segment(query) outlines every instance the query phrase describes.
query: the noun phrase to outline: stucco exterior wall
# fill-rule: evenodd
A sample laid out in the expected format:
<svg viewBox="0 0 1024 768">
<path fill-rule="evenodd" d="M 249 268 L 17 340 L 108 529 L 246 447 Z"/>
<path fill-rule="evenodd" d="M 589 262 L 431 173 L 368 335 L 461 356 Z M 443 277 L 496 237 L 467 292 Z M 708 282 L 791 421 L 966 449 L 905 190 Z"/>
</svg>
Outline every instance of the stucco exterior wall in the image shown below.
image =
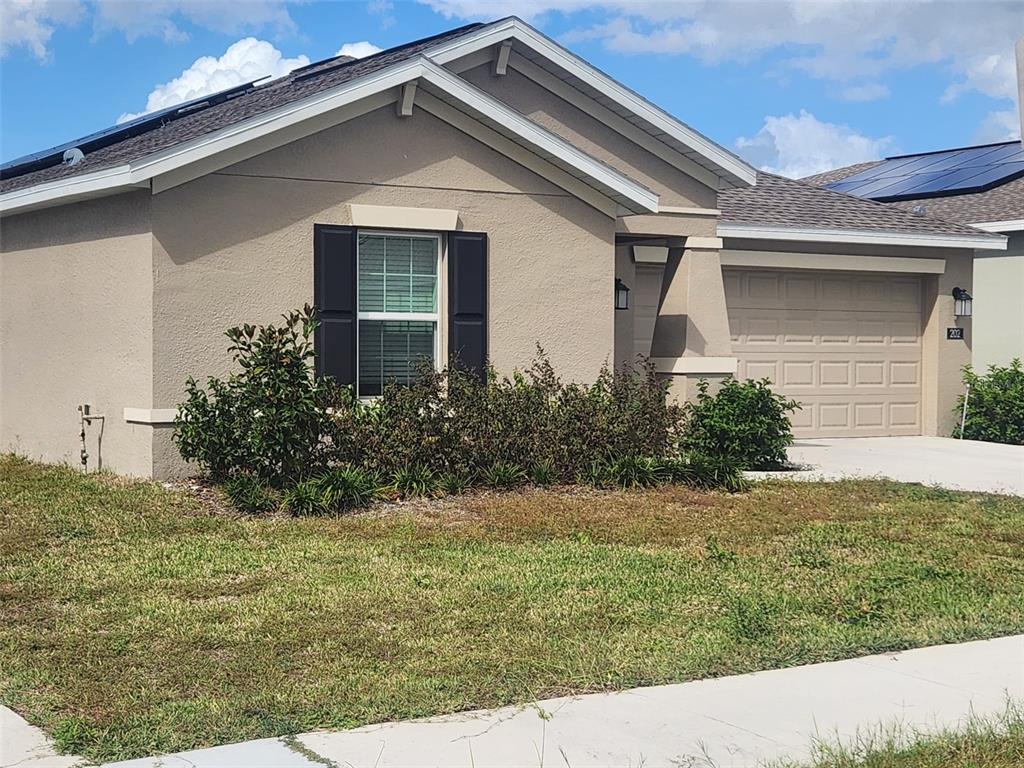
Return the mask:
<svg viewBox="0 0 1024 768">
<path fill-rule="evenodd" d="M 460 230 L 489 233 L 489 347 L 493 364 L 504 374 L 529 365 L 540 342 L 562 377 L 590 381 L 613 352 L 614 220 L 532 172 L 418 108 L 410 118 L 397 118 L 391 106 L 159 194 L 153 198 L 154 268 L 154 408 L 172 408 L 179 400 L 187 376 L 224 375 L 230 368 L 223 331 L 234 324 L 275 322 L 282 313 L 312 301 L 312 240 L 314 223 L 350 224 L 349 203 L 458 209 Z M 173 456 L 163 445 L 166 430 L 157 432 L 157 456 Z M 162 475 L 181 468 L 167 465 Z"/>
<path fill-rule="evenodd" d="M 123 421 L 123 407 L 148 406 L 152 384 L 152 284 L 149 192 L 109 197 L 3 219 L 0 228 L 0 450 L 12 450 L 36 459 L 79 465 L 80 437 L 79 404 L 90 404 L 93 413 L 106 415 L 105 421 L 86 427 L 90 470 L 99 466 L 124 474 L 148 476 L 152 468 L 150 429 Z"/>
<path fill-rule="evenodd" d="M 505 76 L 494 76 L 492 64 L 485 64 L 463 72 L 461 76 L 591 155 L 603 161 L 659 194 L 663 205 L 685 207 L 717 208 L 717 191 L 678 169 L 620 134 L 586 112 L 563 99 L 514 69 L 514 56 Z"/>
<path fill-rule="evenodd" d="M 973 321 L 974 329 L 973 365 L 979 372 L 994 364 L 1005 366 L 1015 358 L 1024 359 L 1024 270 L 1024 232 L 1010 233 L 1007 251 L 976 251 L 974 263 Z"/>
<path fill-rule="evenodd" d="M 944 254 L 947 268 L 943 274 L 929 277 L 923 281 L 924 324 L 922 337 L 924 370 L 922 384 L 924 434 L 949 436 L 957 423 L 956 402 L 963 389 L 961 368 L 971 363 L 974 338 L 973 318 L 955 318 L 953 314 L 954 304 L 952 289 L 958 286 L 973 293 L 973 251 L 952 251 Z M 950 340 L 946 338 L 946 328 L 960 326 L 964 329 L 964 340 Z"/>
</svg>

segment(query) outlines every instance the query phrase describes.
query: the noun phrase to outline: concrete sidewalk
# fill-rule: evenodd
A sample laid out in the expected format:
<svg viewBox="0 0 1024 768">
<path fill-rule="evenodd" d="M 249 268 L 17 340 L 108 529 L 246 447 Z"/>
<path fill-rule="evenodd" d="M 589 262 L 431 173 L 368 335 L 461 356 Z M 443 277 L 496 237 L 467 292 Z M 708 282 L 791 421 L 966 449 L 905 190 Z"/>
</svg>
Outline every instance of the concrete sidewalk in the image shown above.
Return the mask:
<svg viewBox="0 0 1024 768">
<path fill-rule="evenodd" d="M 837 480 L 851 478 L 884 478 L 952 489 L 1018 495 L 1024 496 L 1024 446 L 1009 445 L 939 437 L 883 437 L 798 439 L 788 451 L 789 459 L 795 464 L 809 467 L 808 471 L 790 472 L 749 473 L 754 477 L 763 478 L 809 480 Z"/>
<path fill-rule="evenodd" d="M 897 721 L 924 730 L 959 726 L 972 714 L 987 716 L 1003 712 L 1009 698 L 1024 699 L 1024 635 L 703 681 L 543 701 L 531 706 L 372 726 L 341 732 L 315 732 L 292 738 L 262 740 L 160 757 L 111 764 L 109 768 L 284 768 L 431 766 L 558 766 L 566 768 L 589 766 L 707 766 L 749 768 L 769 759 L 807 757 L 814 737 L 849 739 L 859 730 Z"/>
<path fill-rule="evenodd" d="M 0 768 L 73 768 L 80 765 L 88 765 L 81 757 L 56 755 L 52 743 L 40 729 L 30 725 L 8 707 L 0 706 Z"/>
</svg>

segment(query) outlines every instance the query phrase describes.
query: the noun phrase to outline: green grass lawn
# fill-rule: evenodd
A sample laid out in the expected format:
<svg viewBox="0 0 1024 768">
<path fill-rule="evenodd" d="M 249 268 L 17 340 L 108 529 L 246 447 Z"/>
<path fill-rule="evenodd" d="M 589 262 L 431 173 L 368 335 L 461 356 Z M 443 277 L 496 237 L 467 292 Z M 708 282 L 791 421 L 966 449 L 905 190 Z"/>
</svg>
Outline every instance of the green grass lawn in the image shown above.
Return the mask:
<svg viewBox="0 0 1024 768">
<path fill-rule="evenodd" d="M 843 745 L 822 744 L 816 749 L 817 755 L 810 763 L 776 763 L 772 768 L 1019 768 L 1024 765 L 1024 712 L 1019 705 L 1011 703 L 1003 717 L 975 720 L 962 730 L 923 735 L 903 732 L 898 728 L 881 731 L 867 732 L 851 744 Z"/>
<path fill-rule="evenodd" d="M 388 509 L 340 519 L 248 519 L 204 512 L 190 497 L 153 485 L 0 458 L 0 699 L 52 734 L 63 749 L 108 760 L 267 736 L 505 704 L 561 694 L 655 684 L 1024 631 L 1024 500 L 932 490 L 883 482 L 763 484 L 737 496 L 668 488 L 631 493 L 534 491 Z"/>
</svg>

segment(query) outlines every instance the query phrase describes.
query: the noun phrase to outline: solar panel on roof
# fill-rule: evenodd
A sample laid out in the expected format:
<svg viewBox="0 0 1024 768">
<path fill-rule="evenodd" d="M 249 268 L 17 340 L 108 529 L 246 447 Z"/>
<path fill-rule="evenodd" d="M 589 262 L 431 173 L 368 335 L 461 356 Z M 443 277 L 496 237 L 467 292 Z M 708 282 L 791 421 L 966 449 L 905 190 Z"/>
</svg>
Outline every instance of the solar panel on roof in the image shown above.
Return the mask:
<svg viewBox="0 0 1024 768">
<path fill-rule="evenodd" d="M 824 185 L 828 189 L 864 198 L 886 201 L 940 196 L 985 190 L 1024 175 L 1024 150 L 1020 141 L 949 150 L 919 155 L 894 157 L 836 182 Z"/>
<path fill-rule="evenodd" d="M 0 165 L 0 176 L 8 178 L 59 163 L 65 150 L 78 147 L 86 154 L 124 139 L 137 135 L 199 108 L 220 103 L 249 91 L 258 80 L 254 80 L 147 114 L 57 146 L 9 161 Z"/>
</svg>

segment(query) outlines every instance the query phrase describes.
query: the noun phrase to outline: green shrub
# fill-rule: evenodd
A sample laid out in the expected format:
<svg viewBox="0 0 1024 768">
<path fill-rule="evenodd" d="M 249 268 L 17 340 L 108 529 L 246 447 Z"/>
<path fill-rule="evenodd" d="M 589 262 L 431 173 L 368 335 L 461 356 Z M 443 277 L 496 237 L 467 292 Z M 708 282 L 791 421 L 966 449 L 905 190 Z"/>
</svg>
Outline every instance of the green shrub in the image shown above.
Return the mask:
<svg viewBox="0 0 1024 768">
<path fill-rule="evenodd" d="M 228 330 L 229 349 L 239 370 L 225 379 L 209 377 L 205 391 L 190 377 L 186 384 L 186 400 L 179 405 L 173 440 L 183 458 L 196 462 L 214 481 L 222 481 L 238 473 L 250 474 L 275 487 L 286 487 L 325 468 L 326 464 L 325 440 L 331 425 L 328 409 L 337 398 L 337 388 L 325 380 L 314 380 L 312 336 L 317 324 L 309 305 L 303 311 L 286 314 L 282 327 L 245 325 Z"/>
<path fill-rule="evenodd" d="M 793 441 L 790 421 L 787 414 L 800 408 L 799 403 L 774 393 L 768 379 L 739 382 L 728 376 L 714 395 L 709 393 L 710 385 L 706 379 L 698 383 L 697 401 L 686 406 L 687 420 L 683 444 L 686 449 L 710 457 L 728 457 L 739 464 L 742 469 L 769 469 L 781 467 L 787 462 L 786 449 Z"/>
<path fill-rule="evenodd" d="M 368 403 L 358 400 L 351 387 L 339 387 L 313 376 L 315 316 L 309 307 L 289 314 L 281 327 L 246 325 L 226 332 L 238 370 L 225 379 L 210 378 L 205 389 L 189 379 L 173 437 L 181 453 L 217 482 L 243 475 L 287 494 L 285 505 L 294 514 L 324 514 L 360 506 L 379 495 L 376 478 L 390 479 L 389 492 L 405 497 L 461 492 L 476 482 L 497 488 L 512 488 L 531 481 L 538 485 L 580 482 L 595 486 L 646 487 L 672 479 L 671 462 L 690 464 L 678 458 L 687 410 L 667 400 L 667 383 L 659 379 L 649 361 L 602 371 L 591 385 L 561 382 L 540 347 L 534 363 L 525 371 L 501 378 L 491 369 L 483 380 L 456 365 L 437 372 L 425 363 L 410 385 L 387 384 L 381 396 Z M 718 473 L 732 484 L 730 473 L 717 466 L 706 472 L 690 467 L 683 474 L 709 484 Z M 695 444 L 709 441 L 709 418 L 689 417 L 700 429 Z M 700 414 L 714 410 L 706 401 Z"/>
<path fill-rule="evenodd" d="M 960 420 L 963 412 L 964 396 L 960 397 L 956 410 L 957 426 L 952 436 L 968 439 L 1017 445 L 1024 445 L 1024 370 L 1020 359 L 1014 359 L 1008 367 L 991 365 L 985 375 L 978 375 L 969 365 L 963 369 L 963 380 L 970 393 L 967 399 L 967 414 L 961 435 Z"/>
<path fill-rule="evenodd" d="M 650 365 L 625 366 L 614 372 L 604 368 L 592 386 L 561 383 L 540 348 L 536 360 L 527 371 L 501 378 L 491 370 L 484 381 L 455 367 L 438 372 L 426 366 L 409 386 L 387 385 L 381 397 L 368 405 L 352 399 L 335 408 L 330 444 L 335 462 L 365 466 L 389 477 L 408 466 L 425 467 L 440 477 L 457 469 L 486 481 L 486 475 L 497 462 L 523 468 L 541 467 L 542 483 L 573 482 L 590 465 L 609 456 L 662 456 L 672 454 L 678 441 L 684 411 L 666 400 L 666 383 L 659 381 Z"/>
<path fill-rule="evenodd" d="M 237 510 L 246 514 L 259 515 L 270 513 L 277 508 L 279 501 L 277 494 L 260 478 L 247 474 L 236 474 L 223 482 L 221 488 L 232 504 Z"/>
</svg>

